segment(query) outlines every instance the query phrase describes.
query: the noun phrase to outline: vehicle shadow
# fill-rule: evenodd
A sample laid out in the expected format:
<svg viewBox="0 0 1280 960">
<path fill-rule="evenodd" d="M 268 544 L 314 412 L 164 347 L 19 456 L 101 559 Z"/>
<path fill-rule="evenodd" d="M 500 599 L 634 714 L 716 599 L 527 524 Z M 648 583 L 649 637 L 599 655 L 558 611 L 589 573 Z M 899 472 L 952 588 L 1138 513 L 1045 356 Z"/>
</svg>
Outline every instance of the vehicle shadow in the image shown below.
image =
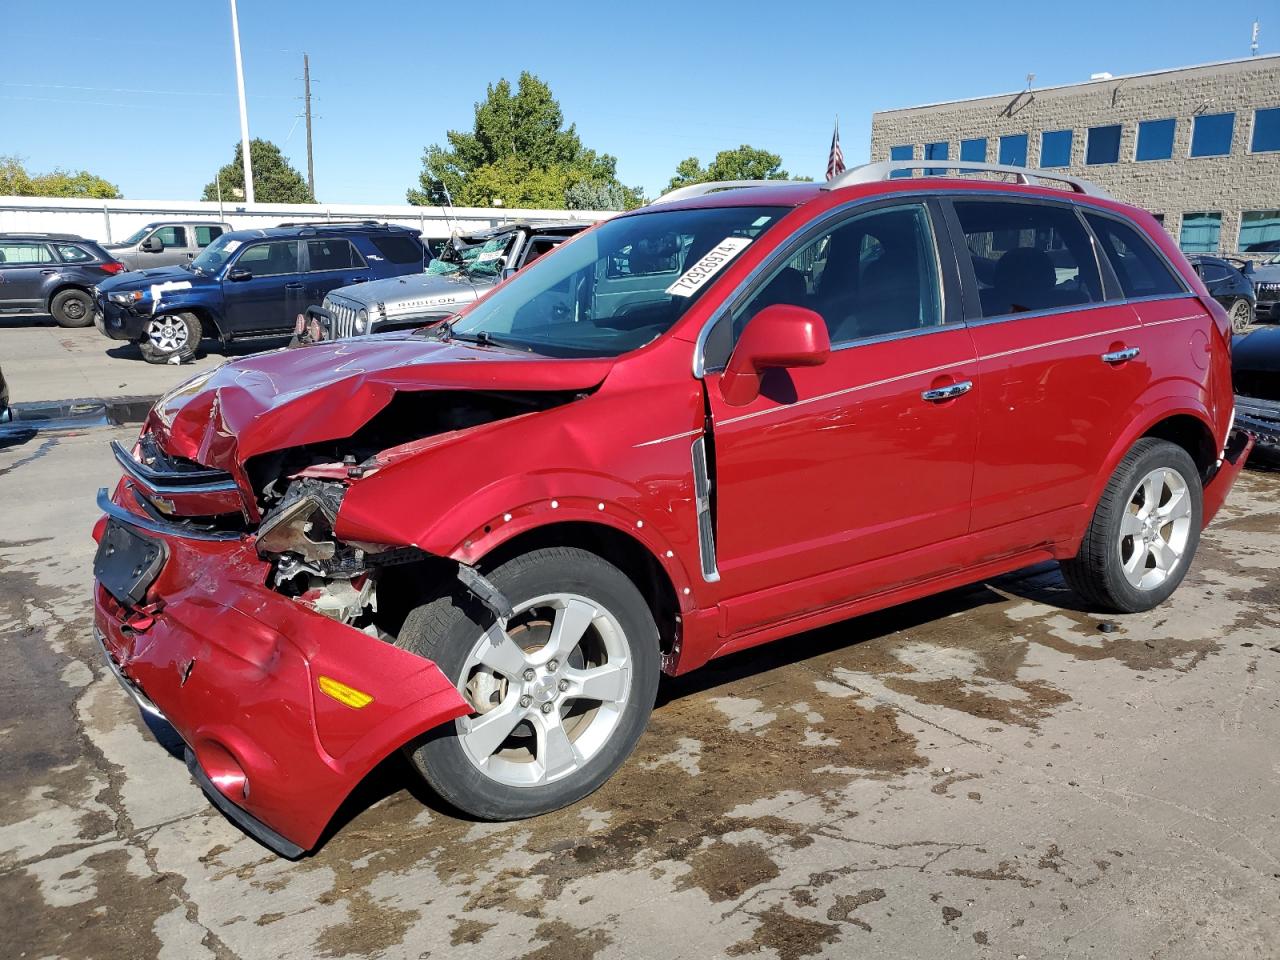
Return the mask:
<svg viewBox="0 0 1280 960">
<path fill-rule="evenodd" d="M 45 327 L 58 327 L 57 322 L 49 315 L 23 314 L 19 315 L 12 315 L 0 316 L 0 330 Z"/>
<path fill-rule="evenodd" d="M 202 359 L 210 355 L 221 355 L 231 359 L 247 356 L 266 351 L 274 350 L 289 344 L 292 334 L 277 336 L 234 341 L 225 347 L 216 339 L 203 339 L 193 359 Z M 138 345 L 132 342 L 116 341 L 114 346 L 107 348 L 104 352 L 112 358 L 145 363 Z"/>
</svg>

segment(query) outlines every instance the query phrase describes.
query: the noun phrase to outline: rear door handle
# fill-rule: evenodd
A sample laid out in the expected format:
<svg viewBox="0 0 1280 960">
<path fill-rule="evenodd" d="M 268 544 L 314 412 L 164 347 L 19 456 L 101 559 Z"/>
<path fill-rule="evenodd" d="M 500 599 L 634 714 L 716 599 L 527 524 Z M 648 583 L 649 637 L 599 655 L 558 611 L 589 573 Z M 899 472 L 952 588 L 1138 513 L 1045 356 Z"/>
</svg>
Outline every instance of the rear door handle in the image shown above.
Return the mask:
<svg viewBox="0 0 1280 960">
<path fill-rule="evenodd" d="M 957 382 L 941 387 L 922 391 L 921 398 L 930 402 L 940 402 L 956 398 L 965 394 L 971 390 L 973 383 L 967 380 Z"/>
<path fill-rule="evenodd" d="M 1135 358 L 1140 354 L 1140 348 L 1135 346 L 1102 354 L 1100 359 L 1104 362 L 1110 364 L 1119 364 Z"/>
</svg>

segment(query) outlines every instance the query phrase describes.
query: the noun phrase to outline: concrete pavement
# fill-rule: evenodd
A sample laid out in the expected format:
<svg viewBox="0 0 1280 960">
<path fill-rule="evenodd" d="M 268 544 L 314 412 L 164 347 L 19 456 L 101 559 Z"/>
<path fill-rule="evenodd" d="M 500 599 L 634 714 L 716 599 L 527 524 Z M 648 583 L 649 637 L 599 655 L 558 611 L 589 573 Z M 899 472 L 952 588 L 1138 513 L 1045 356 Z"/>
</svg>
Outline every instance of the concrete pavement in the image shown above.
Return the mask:
<svg viewBox="0 0 1280 960">
<path fill-rule="evenodd" d="M 105 443 L 132 430 L 96 430 L 0 450 L 0 895 L 0 938 L 5 956 L 220 958 L 348 956 L 423 958 L 810 958 L 1274 957 L 1280 938 L 1280 474 L 1248 471 L 1204 540 L 1192 574 L 1168 604 L 1101 633 L 1097 616 L 1081 609 L 1050 566 L 775 643 L 665 685 L 648 734 L 614 781 L 576 807 L 520 824 L 472 824 L 439 809 L 398 758 L 390 758 L 352 798 L 321 850 L 296 864 L 277 859 L 211 809 L 174 755 L 171 732 L 150 729 L 99 660 L 89 636 L 92 492 L 118 475 Z"/>
</svg>

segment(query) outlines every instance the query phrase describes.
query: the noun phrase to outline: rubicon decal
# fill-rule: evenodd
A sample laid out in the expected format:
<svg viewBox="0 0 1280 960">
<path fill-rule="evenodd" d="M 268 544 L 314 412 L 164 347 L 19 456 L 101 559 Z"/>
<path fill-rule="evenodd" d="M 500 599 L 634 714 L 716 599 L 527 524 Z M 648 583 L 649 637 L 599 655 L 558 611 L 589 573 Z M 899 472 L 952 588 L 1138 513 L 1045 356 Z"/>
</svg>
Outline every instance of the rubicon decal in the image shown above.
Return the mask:
<svg viewBox="0 0 1280 960">
<path fill-rule="evenodd" d="M 751 239 L 744 237 L 728 237 L 719 243 L 664 291 L 670 295 L 686 297 L 690 296 L 703 286 L 731 260 L 751 243 Z"/>
</svg>

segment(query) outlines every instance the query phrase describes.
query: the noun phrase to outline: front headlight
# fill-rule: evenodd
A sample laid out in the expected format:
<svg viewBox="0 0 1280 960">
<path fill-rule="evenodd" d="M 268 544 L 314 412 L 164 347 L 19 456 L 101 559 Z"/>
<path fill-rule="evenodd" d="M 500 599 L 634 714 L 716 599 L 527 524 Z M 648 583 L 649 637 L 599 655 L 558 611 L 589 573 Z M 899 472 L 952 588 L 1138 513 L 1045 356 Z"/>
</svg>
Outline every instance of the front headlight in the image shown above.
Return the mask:
<svg viewBox="0 0 1280 960">
<path fill-rule="evenodd" d="M 110 299 L 114 302 L 127 305 L 141 301 L 144 297 L 143 291 L 132 291 L 130 292 L 122 292 L 110 294 Z"/>
<path fill-rule="evenodd" d="M 364 308 L 358 311 L 355 324 L 355 329 L 356 333 L 361 334 L 365 332 L 368 322 L 368 312 Z"/>
</svg>

